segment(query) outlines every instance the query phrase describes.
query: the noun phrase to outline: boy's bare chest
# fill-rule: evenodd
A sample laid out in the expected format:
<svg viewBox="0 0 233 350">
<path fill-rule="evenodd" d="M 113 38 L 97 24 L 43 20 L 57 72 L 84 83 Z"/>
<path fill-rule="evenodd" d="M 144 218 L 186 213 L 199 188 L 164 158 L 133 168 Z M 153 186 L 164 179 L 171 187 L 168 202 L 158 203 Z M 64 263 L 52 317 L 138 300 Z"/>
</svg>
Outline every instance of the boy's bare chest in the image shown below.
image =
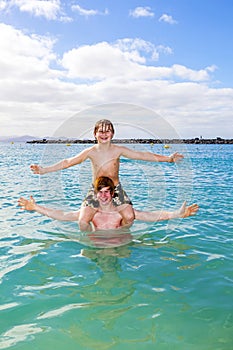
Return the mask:
<svg viewBox="0 0 233 350">
<path fill-rule="evenodd" d="M 116 154 L 112 153 L 102 153 L 96 152 L 91 158 L 93 165 L 100 167 L 110 167 L 115 166 L 119 164 L 119 158 Z"/>
</svg>

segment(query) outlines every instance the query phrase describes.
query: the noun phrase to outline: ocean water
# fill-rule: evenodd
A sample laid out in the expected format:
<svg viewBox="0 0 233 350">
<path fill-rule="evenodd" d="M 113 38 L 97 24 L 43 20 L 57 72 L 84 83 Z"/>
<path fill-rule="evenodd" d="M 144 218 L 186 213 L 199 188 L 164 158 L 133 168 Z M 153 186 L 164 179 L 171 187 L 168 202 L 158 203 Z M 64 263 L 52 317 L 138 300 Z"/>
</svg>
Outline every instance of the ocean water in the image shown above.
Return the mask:
<svg viewBox="0 0 233 350">
<path fill-rule="evenodd" d="M 18 143 L 12 144 L 0 143 L 1 185 L 0 204 L 0 349 L 29 350 L 38 350 L 54 348 L 58 350 L 145 350 L 229 350 L 233 348 L 233 267 L 232 263 L 233 221 L 233 145 L 190 145 L 181 149 L 186 159 L 180 165 L 149 163 L 122 159 L 120 174 L 123 185 L 133 201 L 135 207 L 142 210 L 175 209 L 186 199 L 188 204 L 196 202 L 201 207 L 197 215 L 187 219 L 156 223 L 135 223 L 130 231 L 131 238 L 118 244 L 114 241 L 108 244 L 108 238 L 102 239 L 103 244 L 96 247 L 85 235 L 81 235 L 76 224 L 55 221 L 33 212 L 26 212 L 19 209 L 16 202 L 20 196 L 28 197 L 32 194 L 38 203 L 60 209 L 73 210 L 79 207 L 91 181 L 91 170 L 88 162 L 64 171 L 43 176 L 33 175 L 29 168 L 31 163 L 51 163 L 79 152 L 84 145 L 31 145 Z M 149 146 L 135 145 L 129 146 L 166 154 L 180 149 L 174 145 L 168 151 L 161 146 Z"/>
</svg>

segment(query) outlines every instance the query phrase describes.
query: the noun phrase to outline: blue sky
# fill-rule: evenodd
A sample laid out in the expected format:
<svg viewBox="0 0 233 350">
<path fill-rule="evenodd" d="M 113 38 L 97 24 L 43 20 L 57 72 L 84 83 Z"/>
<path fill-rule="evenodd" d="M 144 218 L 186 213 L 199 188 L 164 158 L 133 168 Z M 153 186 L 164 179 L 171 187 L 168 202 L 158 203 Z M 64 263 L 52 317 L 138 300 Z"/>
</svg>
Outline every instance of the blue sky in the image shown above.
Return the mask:
<svg viewBox="0 0 233 350">
<path fill-rule="evenodd" d="M 0 51 L 0 104 L 1 136 L 18 135 L 52 136 L 76 114 L 80 129 L 77 136 L 89 128 L 96 110 L 96 120 L 101 118 L 99 106 L 106 105 L 107 117 L 117 122 L 116 104 L 121 104 L 119 110 L 119 122 L 138 125 L 137 120 L 146 116 L 146 130 L 156 130 L 157 114 L 182 138 L 199 137 L 213 138 L 218 137 L 232 138 L 233 92 L 232 64 L 233 60 L 232 24 L 233 4 L 231 0 L 160 0 L 156 1 L 132 0 L 121 1 L 67 0 L 0 0 Z M 131 106 L 138 106 L 139 113 L 133 115 Z M 136 132 L 128 137 L 137 137 Z M 127 115 L 127 105 L 130 110 Z M 154 113 L 147 113 L 148 109 Z"/>
</svg>

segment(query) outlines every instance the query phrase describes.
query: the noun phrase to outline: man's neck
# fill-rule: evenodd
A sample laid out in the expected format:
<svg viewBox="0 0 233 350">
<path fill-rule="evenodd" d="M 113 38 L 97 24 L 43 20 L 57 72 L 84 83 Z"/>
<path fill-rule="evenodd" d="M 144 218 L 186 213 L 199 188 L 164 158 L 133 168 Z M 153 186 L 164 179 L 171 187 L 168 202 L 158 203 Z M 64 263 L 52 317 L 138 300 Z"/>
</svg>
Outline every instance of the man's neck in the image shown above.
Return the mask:
<svg viewBox="0 0 233 350">
<path fill-rule="evenodd" d="M 106 212 L 111 212 L 115 211 L 115 208 L 113 204 L 111 203 L 113 202 L 109 203 L 108 205 L 101 205 L 101 202 L 99 206 L 99 211 Z"/>
</svg>

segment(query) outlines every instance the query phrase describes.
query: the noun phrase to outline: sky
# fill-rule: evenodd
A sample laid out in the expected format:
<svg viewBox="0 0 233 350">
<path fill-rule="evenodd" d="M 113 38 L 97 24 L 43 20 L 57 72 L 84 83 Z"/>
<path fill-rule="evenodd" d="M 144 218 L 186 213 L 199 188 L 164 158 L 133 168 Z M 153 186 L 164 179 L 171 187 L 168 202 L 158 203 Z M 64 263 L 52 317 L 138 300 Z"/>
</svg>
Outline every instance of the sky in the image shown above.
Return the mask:
<svg viewBox="0 0 233 350">
<path fill-rule="evenodd" d="M 233 0 L 126 0 L 122 1 L 104 0 L 0 0 L 0 137 L 30 135 L 38 137 L 44 137 L 57 135 L 77 137 L 86 133 L 96 121 L 104 117 L 123 127 L 125 137 L 141 137 L 140 129 L 150 136 L 177 135 L 181 138 L 201 137 L 206 138 L 233 138 L 233 76 L 232 71 L 233 53 L 232 28 Z"/>
</svg>

